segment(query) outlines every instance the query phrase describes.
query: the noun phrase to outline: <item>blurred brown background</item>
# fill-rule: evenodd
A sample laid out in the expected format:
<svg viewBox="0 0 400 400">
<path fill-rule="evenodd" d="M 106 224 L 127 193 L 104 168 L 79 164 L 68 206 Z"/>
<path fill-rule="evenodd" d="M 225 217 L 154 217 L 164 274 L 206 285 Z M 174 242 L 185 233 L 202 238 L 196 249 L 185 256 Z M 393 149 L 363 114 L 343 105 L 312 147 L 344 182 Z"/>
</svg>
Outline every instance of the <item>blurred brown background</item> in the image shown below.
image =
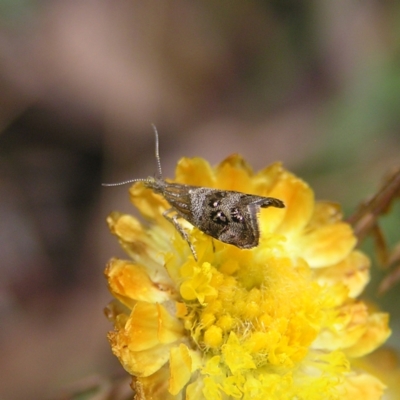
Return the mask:
<svg viewBox="0 0 400 400">
<path fill-rule="evenodd" d="M 347 213 L 378 188 L 383 176 L 400 162 L 400 2 L 394 0 L 276 1 L 239 0 L 221 1 L 58 0 L 0 0 L 0 238 L 0 400 L 58 399 L 78 382 L 121 374 L 121 368 L 111 354 L 105 335 L 111 327 L 101 311 L 110 299 L 101 271 L 110 257 L 123 255 L 115 240 L 107 231 L 105 219 L 110 210 L 133 212 L 128 199 L 128 187 L 102 188 L 100 182 L 113 182 L 152 175 L 155 171 L 153 122 L 160 132 L 160 149 L 165 177 L 173 176 L 175 162 L 182 156 L 201 156 L 216 164 L 234 151 L 242 154 L 256 170 L 278 159 L 313 186 L 317 197 L 342 202 Z M 380 276 L 377 267 L 367 295 L 392 313 L 393 345 L 397 345 L 400 328 L 400 312 L 396 306 L 396 289 L 379 299 L 374 295 Z M 397 203 L 386 223 L 391 244 L 399 240 L 400 207 Z"/>
</svg>

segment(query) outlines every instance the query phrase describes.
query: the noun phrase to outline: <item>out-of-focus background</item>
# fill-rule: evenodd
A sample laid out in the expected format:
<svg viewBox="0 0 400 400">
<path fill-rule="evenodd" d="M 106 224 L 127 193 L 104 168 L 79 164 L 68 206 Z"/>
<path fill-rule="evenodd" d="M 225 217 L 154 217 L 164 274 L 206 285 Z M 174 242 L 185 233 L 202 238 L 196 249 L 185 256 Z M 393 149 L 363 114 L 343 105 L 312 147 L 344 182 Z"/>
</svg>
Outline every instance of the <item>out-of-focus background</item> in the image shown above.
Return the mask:
<svg viewBox="0 0 400 400">
<path fill-rule="evenodd" d="M 164 175 L 171 178 L 176 161 L 182 156 L 201 156 L 216 164 L 234 151 L 242 154 L 257 171 L 278 159 L 312 185 L 318 198 L 341 202 L 348 216 L 361 201 L 378 189 L 385 175 L 400 163 L 400 2 L 393 0 L 278 1 L 234 0 L 227 2 L 198 1 L 82 0 L 0 0 L 0 358 L 0 399 L 7 400 L 67 398 L 68 388 L 124 373 L 111 352 L 105 334 L 111 327 L 101 311 L 110 299 L 102 272 L 109 257 L 123 255 L 115 239 L 108 232 L 104 219 L 111 210 L 134 212 L 128 200 L 128 187 L 102 188 L 101 183 L 150 176 L 155 172 L 153 122 L 158 126 Z M 389 342 L 396 347 L 400 330 L 400 312 L 396 288 L 381 298 L 375 294 L 381 273 L 374 264 L 374 276 L 367 296 L 392 314 L 393 335 Z M 385 226 L 391 245 L 399 240 L 400 206 L 395 204 Z"/>
</svg>

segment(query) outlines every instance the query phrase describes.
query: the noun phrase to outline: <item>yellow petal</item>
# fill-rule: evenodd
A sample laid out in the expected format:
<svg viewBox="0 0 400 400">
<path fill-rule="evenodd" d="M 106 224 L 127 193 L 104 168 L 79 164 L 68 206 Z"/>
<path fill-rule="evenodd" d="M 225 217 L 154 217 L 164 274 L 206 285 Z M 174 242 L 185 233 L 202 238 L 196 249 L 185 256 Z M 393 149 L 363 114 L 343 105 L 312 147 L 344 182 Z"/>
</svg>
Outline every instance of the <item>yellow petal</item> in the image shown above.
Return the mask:
<svg viewBox="0 0 400 400">
<path fill-rule="evenodd" d="M 205 361 L 205 365 L 203 365 L 202 372 L 202 374 L 206 375 L 215 376 L 221 376 L 222 372 L 220 367 L 221 361 L 221 356 L 214 356 L 210 358 L 209 358 Z"/>
<path fill-rule="evenodd" d="M 117 330 L 121 328 L 124 329 L 130 313 L 130 309 L 128 308 L 118 300 L 113 300 L 105 307 L 104 312 L 106 316 L 110 321 L 114 322 L 115 328 Z"/>
<path fill-rule="evenodd" d="M 343 260 L 350 252 L 354 247 L 356 243 L 356 239 L 350 226 L 345 223 L 335 223 L 337 224 L 326 225 L 312 231 L 306 233 L 301 237 L 296 240 L 296 245 L 300 255 L 305 259 L 312 268 L 317 268 L 324 267 L 335 264 Z"/>
<path fill-rule="evenodd" d="M 289 236 L 300 232 L 305 227 L 312 215 L 314 204 L 314 193 L 306 183 L 286 171 L 270 192 L 269 196 L 281 199 L 285 204 L 285 209 L 275 210 L 274 216 L 268 215 L 267 221 L 261 220 L 262 226 L 271 227 L 266 231 L 276 228 L 276 233 Z"/>
<path fill-rule="evenodd" d="M 314 210 L 313 214 L 307 226 L 308 229 L 315 229 L 321 226 L 333 224 L 341 221 L 343 216 L 340 205 L 336 203 L 323 201 L 319 201 L 315 203 Z"/>
<path fill-rule="evenodd" d="M 130 257 L 146 267 L 150 277 L 152 271 L 154 275 L 160 275 L 167 277 L 165 270 L 160 266 L 162 253 L 168 250 L 169 248 L 166 242 L 166 232 L 173 232 L 174 229 L 170 223 L 163 218 L 161 222 L 165 224 L 165 231 L 159 227 L 155 227 L 151 230 L 147 230 L 132 216 L 115 212 L 113 212 L 107 219 L 109 227 L 112 233 L 117 236 L 121 245 Z M 155 240 L 157 236 L 161 236 L 161 240 Z"/>
<path fill-rule="evenodd" d="M 110 290 L 114 296 L 118 298 L 121 302 L 130 308 L 132 308 L 136 301 L 144 301 L 158 303 L 166 301 L 175 296 L 173 285 L 169 282 L 153 282 L 149 277 L 143 267 L 134 264 L 128 261 L 112 259 L 105 270 L 106 279 L 107 278 Z"/>
<path fill-rule="evenodd" d="M 203 400 L 204 398 L 203 390 L 204 388 L 203 380 L 199 376 L 193 383 L 189 384 L 186 388 L 186 396 L 185 400 Z"/>
<path fill-rule="evenodd" d="M 247 163 L 241 156 L 237 154 L 233 154 L 227 158 L 219 164 L 216 170 L 216 176 L 219 183 L 218 187 L 222 189 L 228 190 L 239 191 L 245 193 L 251 194 L 255 194 L 253 188 L 251 184 L 251 179 L 253 172 L 251 168 Z"/>
<path fill-rule="evenodd" d="M 124 214 L 117 212 L 113 212 L 108 216 L 107 220 L 108 226 L 109 224 L 110 231 L 120 239 L 125 241 L 129 243 L 134 243 L 139 238 L 145 234 L 145 230 L 140 222 L 134 217 L 130 215 Z"/>
<path fill-rule="evenodd" d="M 186 278 L 191 277 L 183 282 L 180 287 L 180 292 L 182 296 L 185 300 L 193 300 L 197 299 L 201 304 L 204 304 L 205 299 L 210 296 L 216 296 L 218 291 L 213 287 L 211 281 L 213 277 L 214 269 L 210 264 L 211 263 L 206 262 L 199 267 L 192 263 L 188 263 L 181 268 L 182 276 Z"/>
<path fill-rule="evenodd" d="M 160 344 L 168 344 L 179 340 L 183 334 L 183 327 L 181 321 L 170 314 L 166 310 L 162 305 L 142 302 L 138 302 L 133 309 L 130 317 L 125 328 L 130 340 L 128 344 L 129 348 L 134 351 L 138 351 L 145 350 Z"/>
<path fill-rule="evenodd" d="M 168 366 L 164 366 L 152 375 L 144 377 L 139 377 L 135 376 L 133 377 L 131 386 L 135 393 L 135 400 L 149 400 L 153 399 L 155 400 L 159 399 L 166 400 L 177 400 L 180 398 L 168 392 L 168 388 L 169 370 Z"/>
<path fill-rule="evenodd" d="M 215 177 L 213 171 L 208 162 L 203 159 L 197 157 L 192 159 L 183 157 L 179 160 L 176 169 L 175 173 L 176 177 L 176 182 L 184 184 L 207 187 L 215 187 Z"/>
<path fill-rule="evenodd" d="M 392 332 L 388 326 L 389 317 L 387 313 L 374 313 L 368 317 L 366 328 L 363 334 L 355 344 L 351 348 L 346 349 L 346 353 L 351 357 L 360 357 L 364 355 L 369 353 L 385 342 Z"/>
<path fill-rule="evenodd" d="M 385 400 L 395 400 L 400 398 L 400 366 L 398 354 L 394 349 L 382 347 L 367 356 L 353 361 L 356 367 L 365 371 L 380 379 L 387 387 L 384 397 Z"/>
<path fill-rule="evenodd" d="M 269 196 L 271 190 L 286 172 L 286 171 L 283 167 L 281 162 L 275 162 L 262 170 L 256 173 L 253 177 L 253 184 L 256 191 L 259 195 L 265 196 Z"/>
<path fill-rule="evenodd" d="M 368 310 L 365 304 L 361 302 L 355 302 L 343 306 L 339 308 L 336 318 L 331 323 L 329 329 L 322 330 L 313 344 L 313 348 L 333 350 L 348 348 L 354 345 L 360 339 L 367 329 L 368 317 Z"/>
<path fill-rule="evenodd" d="M 222 384 L 223 391 L 228 397 L 229 398 L 241 398 L 243 393 L 241 389 L 242 388 L 244 383 L 245 383 L 245 379 L 244 376 L 239 373 L 236 374 L 232 376 L 228 376 L 225 380 L 224 378 L 223 386 Z"/>
<path fill-rule="evenodd" d="M 226 344 L 222 346 L 222 353 L 224 357 L 224 361 L 229 368 L 232 373 L 233 374 L 242 369 L 255 369 L 256 367 L 252 358 L 248 351 L 241 345 L 235 333 L 231 332 L 228 340 Z"/>
<path fill-rule="evenodd" d="M 114 355 L 118 357 L 120 362 L 127 372 L 133 375 L 140 376 L 140 377 L 152 375 L 157 371 L 168 361 L 170 348 L 175 344 L 170 344 L 166 345 L 162 344 L 143 351 L 133 351 L 127 344 L 127 340 L 124 332 L 110 332 L 108 336 Z"/>
<path fill-rule="evenodd" d="M 220 390 L 221 384 L 219 383 L 215 380 L 209 377 L 204 377 L 203 380 L 204 387 L 203 391 L 204 397 L 205 400 L 211 400 L 218 399 L 218 400 L 222 399 Z"/>
<path fill-rule="evenodd" d="M 362 372 L 357 373 L 353 372 L 347 376 L 343 384 L 339 386 L 338 391 L 341 391 L 341 399 L 346 400 L 353 400 L 357 399 L 368 400 L 381 400 L 385 387 L 383 383 L 372 375 Z"/>
<path fill-rule="evenodd" d="M 144 217 L 162 224 L 164 223 L 162 214 L 165 210 L 169 208 L 168 202 L 160 195 L 155 193 L 154 191 L 146 187 L 143 182 L 138 182 L 131 187 L 129 191 L 131 201 Z"/>
<path fill-rule="evenodd" d="M 370 261 L 368 257 L 359 251 L 356 250 L 351 253 L 345 259 L 330 267 L 318 269 L 314 269 L 314 274 L 315 278 L 320 285 L 334 285 L 340 283 L 344 284 L 348 288 L 350 297 L 355 298 L 361 293 L 368 282 L 370 277 L 369 271 L 370 267 Z"/>
<path fill-rule="evenodd" d="M 170 369 L 169 392 L 175 395 L 179 393 L 182 389 L 189 381 L 193 372 L 198 368 L 200 364 L 200 360 L 198 355 L 194 352 L 188 349 L 187 345 L 181 344 L 179 345 L 181 346 L 172 348 L 170 354 Z"/>
</svg>

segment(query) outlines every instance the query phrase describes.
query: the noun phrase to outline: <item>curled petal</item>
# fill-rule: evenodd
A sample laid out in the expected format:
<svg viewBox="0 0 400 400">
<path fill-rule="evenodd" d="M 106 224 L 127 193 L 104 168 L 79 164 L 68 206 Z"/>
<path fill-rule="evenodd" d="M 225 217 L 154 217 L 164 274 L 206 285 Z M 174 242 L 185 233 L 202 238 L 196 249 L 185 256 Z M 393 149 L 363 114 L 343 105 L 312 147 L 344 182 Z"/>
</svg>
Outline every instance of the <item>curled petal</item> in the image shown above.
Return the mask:
<svg viewBox="0 0 400 400">
<path fill-rule="evenodd" d="M 111 293 L 128 307 L 132 308 L 136 301 L 144 301 L 161 303 L 167 301 L 174 296 L 174 289 L 170 282 L 153 282 L 149 277 L 143 267 L 134 264 L 124 260 L 112 259 L 106 268 L 105 273 Z"/>
<path fill-rule="evenodd" d="M 143 351 L 133 351 L 128 345 L 131 339 L 126 337 L 126 336 L 123 330 L 116 332 L 110 332 L 108 336 L 114 355 L 117 356 L 122 365 L 129 374 L 144 377 L 152 375 L 168 362 L 170 348 L 174 346 L 174 344 L 164 345 L 162 344 Z"/>
<path fill-rule="evenodd" d="M 391 331 L 388 326 L 388 322 L 389 318 L 386 313 L 375 313 L 368 316 L 367 325 L 365 331 L 356 343 L 350 348 L 346 349 L 346 353 L 351 357 L 360 357 L 365 355 L 373 351 L 379 346 L 385 342 L 390 335 Z"/>
<path fill-rule="evenodd" d="M 192 383 L 190 383 L 186 388 L 186 396 L 185 400 L 199 400 L 204 398 L 203 389 L 204 389 L 204 385 L 203 381 L 200 376 L 199 378 Z"/>
<path fill-rule="evenodd" d="M 129 215 L 113 212 L 107 219 L 108 224 L 111 231 L 118 238 L 121 245 L 126 252 L 132 259 L 145 266 L 150 276 L 151 274 L 168 276 L 160 264 L 162 259 L 162 252 L 168 250 L 166 243 L 166 233 L 162 230 L 154 228 L 151 230 L 146 229 L 139 223 L 137 219 Z M 173 232 L 171 225 L 163 217 L 162 220 L 166 225 L 165 230 L 169 229 Z M 155 239 L 160 232 L 164 237 L 157 241 Z"/>
<path fill-rule="evenodd" d="M 198 369 L 200 365 L 200 359 L 199 355 L 195 352 L 191 350 L 185 345 L 181 343 L 179 347 L 175 347 L 171 349 L 170 358 L 170 371 L 169 392 L 175 395 L 179 393 L 182 389 L 189 381 L 194 371 Z"/>
<path fill-rule="evenodd" d="M 323 330 L 313 344 L 313 348 L 326 349 L 332 350 L 343 349 L 349 357 L 361 357 L 371 352 L 387 340 L 391 332 L 388 326 L 388 315 L 384 313 L 379 313 L 369 314 L 366 305 L 360 302 L 356 302 L 342 307 L 335 321 L 331 324 L 331 328 Z"/>
<path fill-rule="evenodd" d="M 168 392 L 169 370 L 168 366 L 164 366 L 150 376 L 143 377 L 139 377 L 135 376 L 133 377 L 131 386 L 135 393 L 135 400 L 163 399 L 164 400 L 178 400 L 182 399 Z"/>
<path fill-rule="evenodd" d="M 367 329 L 368 317 L 368 310 L 365 304 L 361 302 L 355 302 L 343 306 L 339 308 L 335 319 L 330 324 L 330 328 L 323 329 L 313 344 L 313 348 L 334 350 L 348 348 L 354 345 L 360 339 Z"/>
<path fill-rule="evenodd" d="M 120 239 L 128 243 L 135 243 L 137 239 L 145 234 L 145 230 L 138 220 L 132 216 L 116 212 L 112 212 L 107 219 L 108 224 L 111 232 L 115 235 Z"/>
<path fill-rule="evenodd" d="M 137 182 L 129 190 L 131 201 L 138 209 L 142 215 L 146 218 L 157 222 L 158 223 L 163 223 L 162 212 L 169 208 L 168 202 L 161 196 L 157 194 L 153 191 L 145 186 L 143 182 Z"/>
<path fill-rule="evenodd" d="M 347 376 L 344 382 L 338 389 L 342 394 L 340 398 L 344 400 L 352 400 L 356 399 L 369 400 L 380 400 L 382 397 L 385 387 L 385 386 L 380 380 L 373 376 L 367 373 L 363 372 L 353 372 Z"/>
<path fill-rule="evenodd" d="M 307 225 L 307 229 L 315 229 L 318 227 L 339 222 L 341 221 L 343 216 L 340 205 L 336 203 L 323 201 L 319 201 L 315 203 L 313 215 Z"/>
<path fill-rule="evenodd" d="M 183 331 L 182 323 L 176 318 L 169 314 L 163 306 L 159 304 L 155 304 L 140 302 L 135 305 L 127 324 L 125 330 L 130 339 L 128 345 L 131 350 L 138 351 L 149 349 L 160 344 L 167 344 L 175 342 L 181 338 Z"/>
<path fill-rule="evenodd" d="M 349 296 L 353 298 L 357 297 L 363 290 L 370 278 L 369 270 L 370 268 L 370 261 L 368 257 L 358 250 L 352 252 L 345 259 L 334 265 L 326 268 L 314 269 L 314 274 L 315 278 L 320 285 L 328 285 L 330 286 L 341 283 L 347 287 L 349 291 Z"/>
<path fill-rule="evenodd" d="M 320 268 L 335 264 L 343 260 L 350 252 L 354 247 L 356 243 L 356 239 L 351 228 L 348 224 L 342 222 L 329 225 L 326 225 L 306 233 L 296 241 L 297 248 L 300 254 L 309 264 L 313 268 Z"/>
<path fill-rule="evenodd" d="M 382 380 L 382 381 L 387 387 L 383 398 L 386 400 L 394 400 L 400 398 L 400 365 L 397 351 L 391 348 L 383 347 L 366 356 L 355 360 L 354 361 L 355 365 L 360 369 L 367 371 Z"/>
<path fill-rule="evenodd" d="M 104 312 L 109 321 L 113 322 L 116 330 L 120 329 L 124 329 L 124 328 L 129 317 L 130 310 L 123 304 L 119 301 L 113 300 L 105 307 Z"/>
</svg>

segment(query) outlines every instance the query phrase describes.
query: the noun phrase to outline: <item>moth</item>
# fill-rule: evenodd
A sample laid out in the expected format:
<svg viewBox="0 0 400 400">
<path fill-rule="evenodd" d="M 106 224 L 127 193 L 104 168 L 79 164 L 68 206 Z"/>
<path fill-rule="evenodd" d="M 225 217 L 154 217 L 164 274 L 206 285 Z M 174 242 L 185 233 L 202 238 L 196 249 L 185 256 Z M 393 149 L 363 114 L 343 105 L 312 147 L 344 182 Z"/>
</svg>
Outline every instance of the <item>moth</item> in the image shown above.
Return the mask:
<svg viewBox="0 0 400 400">
<path fill-rule="evenodd" d="M 225 190 L 168 182 L 163 179 L 159 149 L 159 139 L 156 127 L 152 124 L 155 135 L 155 155 L 157 163 L 158 174 L 154 177 L 134 179 L 118 183 L 104 184 L 102 186 L 117 186 L 135 182 L 144 182 L 145 186 L 159 194 L 172 206 L 164 212 L 163 216 L 172 223 L 181 236 L 188 244 L 195 259 L 197 260 L 197 255 L 194 247 L 190 240 L 187 232 L 179 222 L 182 218 L 206 234 L 220 241 L 237 247 L 241 249 L 249 249 L 258 246 L 260 236 L 258 216 L 261 208 L 274 207 L 285 208 L 284 202 L 276 198 L 259 196 L 235 191 Z"/>
</svg>

